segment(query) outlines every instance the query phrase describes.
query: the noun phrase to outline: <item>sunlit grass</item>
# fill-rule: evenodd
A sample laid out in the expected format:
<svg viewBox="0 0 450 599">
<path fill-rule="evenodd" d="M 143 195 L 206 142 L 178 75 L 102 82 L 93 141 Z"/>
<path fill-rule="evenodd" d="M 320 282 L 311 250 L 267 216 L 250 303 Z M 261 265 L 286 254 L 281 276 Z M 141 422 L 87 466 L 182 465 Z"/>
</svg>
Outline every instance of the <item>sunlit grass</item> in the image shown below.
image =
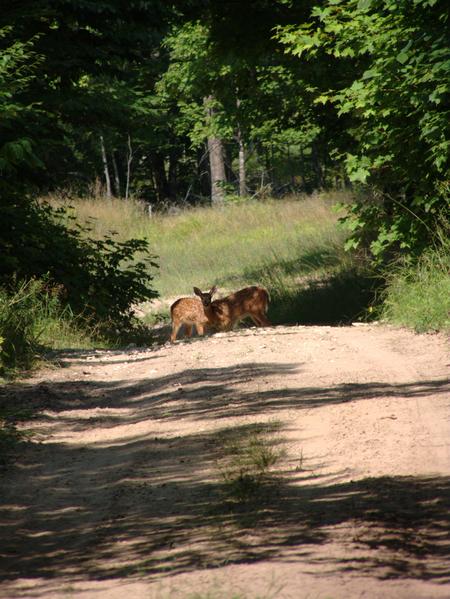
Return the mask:
<svg viewBox="0 0 450 599">
<path fill-rule="evenodd" d="M 101 237 L 114 230 L 120 240 L 135 237 L 148 239 L 152 253 L 157 255 L 160 268 L 154 284 L 163 299 L 192 293 L 193 285 L 206 289 L 216 284 L 222 294 L 256 282 L 267 287 L 271 296 L 269 318 L 275 323 L 343 323 L 377 314 L 389 321 L 405 325 L 420 331 L 449 329 L 450 291 L 449 262 L 450 248 L 443 235 L 439 250 L 428 251 L 415 267 L 405 264 L 389 268 L 384 276 L 388 282 L 388 289 L 384 297 L 384 306 L 381 310 L 366 311 L 376 300 L 382 279 L 374 276 L 367 264 L 344 252 L 343 246 L 347 233 L 338 223 L 339 214 L 333 209 L 334 203 L 351 200 L 345 192 L 334 192 L 304 196 L 226 204 L 221 207 L 200 207 L 150 215 L 147 206 L 140 201 L 98 198 L 62 200 L 56 197 L 48 198 L 53 205 L 70 204 L 78 221 L 90 223 L 92 236 Z M 155 320 L 168 320 L 168 306 L 159 304 Z"/>
<path fill-rule="evenodd" d="M 214 284 L 230 289 L 259 281 L 261 271 L 284 262 L 298 259 L 312 248 L 325 243 L 332 247 L 340 246 L 344 233 L 336 228 L 336 217 L 326 199 L 305 199 L 298 200 L 269 201 L 227 206 L 220 210 L 205 208 L 160 221 L 156 226 L 161 238 L 155 241 L 161 264 L 160 291 L 162 295 L 191 292 L 193 284 L 205 288 Z"/>
<path fill-rule="evenodd" d="M 90 199 L 70 200 L 78 220 L 91 223 L 93 235 L 102 236 L 112 230 L 117 231 L 118 238 L 140 237 L 148 240 L 152 252 L 157 255 L 160 268 L 154 283 L 161 297 L 169 302 L 156 302 L 145 319 L 149 324 L 169 320 L 168 307 L 171 298 L 192 293 L 193 285 L 205 289 L 217 284 L 221 295 L 250 284 L 260 284 L 266 286 L 271 296 L 269 318 L 274 324 L 289 323 L 340 323 L 352 321 L 362 315 L 366 306 L 373 301 L 374 282 L 362 271 L 360 263 L 342 249 L 348 232 L 338 224 L 339 213 L 332 208 L 338 201 L 344 203 L 351 198 L 343 192 L 226 204 L 220 207 L 197 207 L 150 215 L 143 204 L 133 200 L 127 202 L 116 199 Z"/>
<path fill-rule="evenodd" d="M 392 266 L 387 275 L 388 282 L 381 312 L 382 317 L 391 322 L 412 328 L 418 332 L 437 331 L 450 331 L 450 241 L 447 235 L 441 232 L 437 237 L 436 245 L 425 252 L 415 265 L 399 264 Z"/>
<path fill-rule="evenodd" d="M 79 348 L 92 348 L 98 340 L 94 341 L 94 331 L 90 328 L 81 319 L 74 316 L 69 307 L 63 307 L 59 299 L 57 288 L 50 288 L 46 281 L 33 280 L 18 282 L 15 289 L 8 292 L 0 288 L 0 375 L 13 376 L 16 371 L 30 369 L 35 365 L 44 349 Z"/>
<path fill-rule="evenodd" d="M 192 292 L 193 285 L 206 288 L 215 284 L 228 290 L 270 278 L 275 274 L 294 279 L 315 270 L 326 269 L 347 259 L 342 248 L 346 232 L 336 225 L 338 216 L 331 208 L 337 198 L 324 195 L 309 197 L 295 197 L 279 200 L 252 201 L 239 204 L 227 204 L 220 208 L 204 207 L 187 209 L 174 214 L 157 214 L 150 218 L 144 206 L 140 202 L 112 199 L 70 200 L 77 218 L 84 222 L 90 222 L 93 234 L 100 237 L 112 230 L 117 231 L 119 238 L 139 237 L 148 239 L 152 251 L 159 257 L 160 271 L 154 283 L 163 298 Z"/>
<path fill-rule="evenodd" d="M 145 237 L 148 231 L 148 210 L 142 202 L 131 200 L 126 201 L 118 198 L 92 197 L 80 198 L 52 195 L 42 198 L 54 207 L 64 206 L 68 211 L 79 223 L 88 224 L 91 229 L 90 236 L 99 239 L 114 231 L 117 235 L 118 239 L 123 240 L 135 237 L 141 238 Z"/>
</svg>

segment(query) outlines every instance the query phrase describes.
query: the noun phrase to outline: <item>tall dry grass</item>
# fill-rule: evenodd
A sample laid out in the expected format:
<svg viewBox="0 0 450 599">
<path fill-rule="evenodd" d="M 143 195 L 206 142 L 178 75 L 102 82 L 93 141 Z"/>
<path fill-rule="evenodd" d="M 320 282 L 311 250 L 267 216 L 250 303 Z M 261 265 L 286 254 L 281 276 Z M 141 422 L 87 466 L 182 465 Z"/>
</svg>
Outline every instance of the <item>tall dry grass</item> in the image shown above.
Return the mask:
<svg viewBox="0 0 450 599">
<path fill-rule="evenodd" d="M 93 235 L 100 237 L 110 231 L 116 231 L 120 238 L 138 237 L 147 239 L 153 252 L 159 257 L 160 271 L 154 283 L 162 297 L 169 297 L 192 292 L 193 285 L 205 288 L 214 284 L 227 289 L 232 289 L 254 282 L 264 282 L 270 286 L 280 285 L 280 276 L 284 281 L 288 278 L 295 280 L 305 274 L 323 269 L 346 260 L 342 247 L 346 233 L 337 226 L 337 214 L 331 209 L 334 202 L 346 200 L 342 194 L 332 196 L 324 194 L 311 197 L 303 196 L 277 200 L 252 201 L 215 207 L 191 208 L 171 214 L 159 214 L 149 217 L 146 207 L 141 202 L 99 198 L 72 200 L 73 212 L 80 221 L 90 224 Z M 50 198 L 51 203 L 59 205 L 60 199 Z"/>
</svg>

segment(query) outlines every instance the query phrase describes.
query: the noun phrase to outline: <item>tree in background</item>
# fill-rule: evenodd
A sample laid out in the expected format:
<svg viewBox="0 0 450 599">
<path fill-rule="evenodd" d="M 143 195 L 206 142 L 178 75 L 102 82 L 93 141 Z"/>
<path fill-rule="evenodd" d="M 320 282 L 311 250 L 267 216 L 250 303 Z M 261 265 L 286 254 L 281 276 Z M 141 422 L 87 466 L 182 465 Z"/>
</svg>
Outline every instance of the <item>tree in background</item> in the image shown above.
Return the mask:
<svg viewBox="0 0 450 599">
<path fill-rule="evenodd" d="M 393 251 L 419 253 L 429 239 L 441 212 L 448 206 L 449 82 L 448 11 L 444 0 L 330 0 L 296 3 L 283 0 L 242 3 L 211 0 L 166 3 L 158 0 L 88 3 L 77 0 L 29 1 L 7 5 L 0 17 L 5 24 L 0 44 L 4 56 L 3 73 L 19 64 L 18 79 L 3 87 L 0 133 L 8 166 L 24 157 L 20 170 L 6 175 L 38 190 L 73 188 L 85 192 L 99 175 L 109 181 L 110 194 L 130 196 L 131 192 L 152 203 L 203 201 L 213 188 L 213 197 L 220 200 L 225 193 L 253 194 L 269 180 L 273 193 L 324 188 L 348 182 L 363 195 L 351 208 L 349 222 L 354 232 L 348 247 L 369 246 L 373 255 L 381 259 Z M 33 72 L 27 72 L 19 52 L 30 55 Z M 208 156 L 212 174 L 207 175 Z"/>
<path fill-rule="evenodd" d="M 33 181 L 42 189 L 49 188 L 79 187 L 84 190 L 103 169 L 101 142 L 102 137 L 110 172 L 114 169 L 114 159 L 123 180 L 128 150 L 128 135 L 139 136 L 140 131 L 134 129 L 137 122 L 149 133 L 155 121 L 160 121 L 161 117 L 151 100 L 143 97 L 143 91 L 147 94 L 163 63 L 158 53 L 161 39 L 173 8 L 158 0 L 133 1 L 122 4 L 109 0 L 99 3 L 87 3 L 76 0 L 47 2 L 26 0 L 20 3 L 12 3 L 2 10 L 1 20 L 8 25 L 2 41 L 2 51 L 13 43 L 26 43 L 33 38 L 35 54 L 41 56 L 36 75 L 19 97 L 22 104 L 39 106 L 36 119 L 28 134 L 40 142 L 35 145 L 36 154 L 46 167 Z M 0 125 L 0 134 L 3 138 L 3 125 Z"/>
<path fill-rule="evenodd" d="M 38 51 L 39 33 L 24 41 L 12 40 L 13 28 L 6 27 L 1 30 L 2 56 L 0 63 L 0 102 L 2 141 L 0 147 L 0 167 L 1 171 L 0 192 L 2 215 L 0 222 L 0 285 L 12 294 L 21 281 L 38 277 L 45 278 L 49 286 L 57 286 L 61 291 L 61 300 L 69 304 L 74 311 L 97 323 L 125 327 L 131 324 L 134 304 L 145 299 L 149 299 L 157 295 L 149 284 L 152 280 L 151 269 L 156 266 L 145 241 L 133 239 L 121 243 L 110 237 L 103 240 L 90 240 L 87 229 L 71 225 L 63 211 L 56 211 L 36 200 L 33 194 L 46 174 L 54 142 L 56 148 L 61 142 L 60 133 L 65 130 L 66 124 L 60 126 L 43 102 L 31 100 L 35 86 L 41 85 L 40 76 L 47 57 Z M 56 140 L 48 140 L 49 150 L 45 135 L 55 131 Z"/>
<path fill-rule="evenodd" d="M 0 103 L 1 125 L 0 148 L 0 171 L 2 175 L 2 184 L 19 182 L 28 179 L 33 180 L 35 172 L 41 170 L 44 165 L 38 157 L 39 148 L 36 137 L 33 133 L 33 128 L 39 117 L 41 109 L 38 102 L 24 102 L 21 98 L 25 95 L 36 79 L 36 72 L 43 59 L 34 49 L 36 38 L 23 41 L 14 40 L 6 41 L 11 35 L 11 27 L 3 27 L 0 31 L 0 41 L 3 47 L 0 65 Z"/>
<path fill-rule="evenodd" d="M 354 248 L 369 243 L 372 254 L 381 260 L 397 249 L 407 253 L 420 253 L 433 236 L 437 224 L 445 222 L 449 210 L 450 56 L 448 3 L 438 0 L 345 0 L 330 0 L 312 10 L 312 20 L 297 27 L 286 27 L 279 30 L 279 38 L 289 53 L 314 66 L 328 61 L 336 65 L 335 75 L 318 87 L 314 102 L 336 106 L 339 115 L 348 120 L 347 133 L 351 139 L 350 147 L 343 148 L 336 139 L 336 151 L 341 153 L 349 179 L 365 193 L 351 208 L 347 219 L 354 233 L 347 245 Z"/>
<path fill-rule="evenodd" d="M 241 196 L 263 184 L 265 169 L 267 179 L 274 181 L 281 178 L 280 189 L 289 181 L 285 188 L 291 189 L 288 172 L 290 166 L 295 165 L 294 173 L 301 173 L 301 180 L 296 187 L 311 190 L 315 187 L 323 187 L 329 184 L 333 161 L 330 154 L 330 141 L 335 133 L 336 114 L 330 115 L 330 110 L 312 102 L 314 89 L 310 67 L 310 80 L 302 74 L 306 68 L 284 52 L 284 48 L 274 38 L 274 27 L 288 18 L 300 17 L 298 11 L 291 11 L 280 3 L 277 10 L 263 2 L 238 7 L 233 3 L 224 5 L 209 2 L 201 21 L 188 21 L 174 26 L 163 42 L 168 52 L 168 66 L 158 85 L 159 92 L 164 101 L 179 115 L 176 121 L 177 131 L 189 137 L 193 148 L 204 148 L 207 139 L 212 169 L 211 179 L 218 182 L 215 191 L 219 191 L 226 177 L 224 171 L 228 170 L 232 180 L 238 180 L 237 188 Z M 251 19 L 252 25 L 251 32 L 246 25 Z M 303 7 L 301 15 L 307 15 Z M 222 163 L 225 154 L 225 170 Z"/>
</svg>

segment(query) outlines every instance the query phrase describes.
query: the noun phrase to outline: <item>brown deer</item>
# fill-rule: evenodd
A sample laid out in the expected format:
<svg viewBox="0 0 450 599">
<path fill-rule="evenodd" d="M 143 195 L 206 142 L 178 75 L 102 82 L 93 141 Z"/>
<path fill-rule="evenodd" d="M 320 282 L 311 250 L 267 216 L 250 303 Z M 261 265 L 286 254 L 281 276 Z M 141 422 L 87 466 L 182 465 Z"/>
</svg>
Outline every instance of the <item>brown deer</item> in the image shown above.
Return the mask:
<svg viewBox="0 0 450 599">
<path fill-rule="evenodd" d="M 205 313 L 202 302 L 198 298 L 184 297 L 175 301 L 170 308 L 172 324 L 171 341 L 173 343 L 175 342 L 178 332 L 182 325 L 184 325 L 187 336 L 192 337 L 193 328 L 195 325 L 198 335 L 203 336 L 205 327 L 208 323 L 208 319 Z"/>
<path fill-rule="evenodd" d="M 212 297 L 217 290 L 216 285 L 208 292 L 203 292 L 198 288 L 194 286 L 194 292 L 201 300 L 206 317 L 208 326 L 221 330 L 231 330 L 237 322 L 249 316 L 257 326 L 272 326 L 266 315 L 268 309 L 269 299 L 269 294 L 267 290 L 261 287 L 255 286 L 246 287 L 222 299 L 212 300 Z"/>
</svg>

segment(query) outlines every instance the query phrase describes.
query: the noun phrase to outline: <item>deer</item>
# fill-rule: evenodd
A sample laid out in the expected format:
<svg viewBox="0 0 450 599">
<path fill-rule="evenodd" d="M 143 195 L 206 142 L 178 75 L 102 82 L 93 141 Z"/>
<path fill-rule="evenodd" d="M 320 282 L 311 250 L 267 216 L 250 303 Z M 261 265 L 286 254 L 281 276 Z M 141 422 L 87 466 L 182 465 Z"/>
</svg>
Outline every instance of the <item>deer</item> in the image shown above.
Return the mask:
<svg viewBox="0 0 450 599">
<path fill-rule="evenodd" d="M 194 287 L 194 293 L 200 298 L 207 321 L 208 326 L 221 330 L 227 331 L 232 330 L 237 323 L 247 317 L 250 317 L 257 326 L 272 326 L 266 315 L 267 313 L 269 301 L 269 294 L 267 290 L 262 287 L 256 286 L 252 286 L 244 288 L 222 299 L 212 300 L 213 295 L 216 293 L 218 287 L 214 286 L 207 292 L 202 292 L 198 287 Z"/>
<path fill-rule="evenodd" d="M 204 336 L 205 328 L 208 323 L 208 319 L 205 313 L 202 302 L 198 298 L 186 297 L 182 297 L 177 300 L 171 305 L 170 309 L 172 325 L 171 342 L 175 343 L 179 329 L 184 325 L 187 336 L 191 337 L 195 326 L 198 336 Z"/>
<path fill-rule="evenodd" d="M 191 337 L 195 326 L 198 336 L 203 336 L 206 328 L 211 328 L 228 331 L 232 329 L 237 322 L 249 316 L 257 326 L 272 326 L 266 315 L 269 301 L 269 295 L 266 289 L 257 286 L 253 286 L 242 289 L 222 299 L 211 300 L 217 289 L 216 285 L 207 292 L 203 292 L 198 288 L 194 286 L 194 292 L 199 298 L 186 297 L 180 298 L 173 303 L 170 309 L 172 322 L 171 343 L 175 342 L 180 328 L 184 325 L 188 336 Z"/>
</svg>

